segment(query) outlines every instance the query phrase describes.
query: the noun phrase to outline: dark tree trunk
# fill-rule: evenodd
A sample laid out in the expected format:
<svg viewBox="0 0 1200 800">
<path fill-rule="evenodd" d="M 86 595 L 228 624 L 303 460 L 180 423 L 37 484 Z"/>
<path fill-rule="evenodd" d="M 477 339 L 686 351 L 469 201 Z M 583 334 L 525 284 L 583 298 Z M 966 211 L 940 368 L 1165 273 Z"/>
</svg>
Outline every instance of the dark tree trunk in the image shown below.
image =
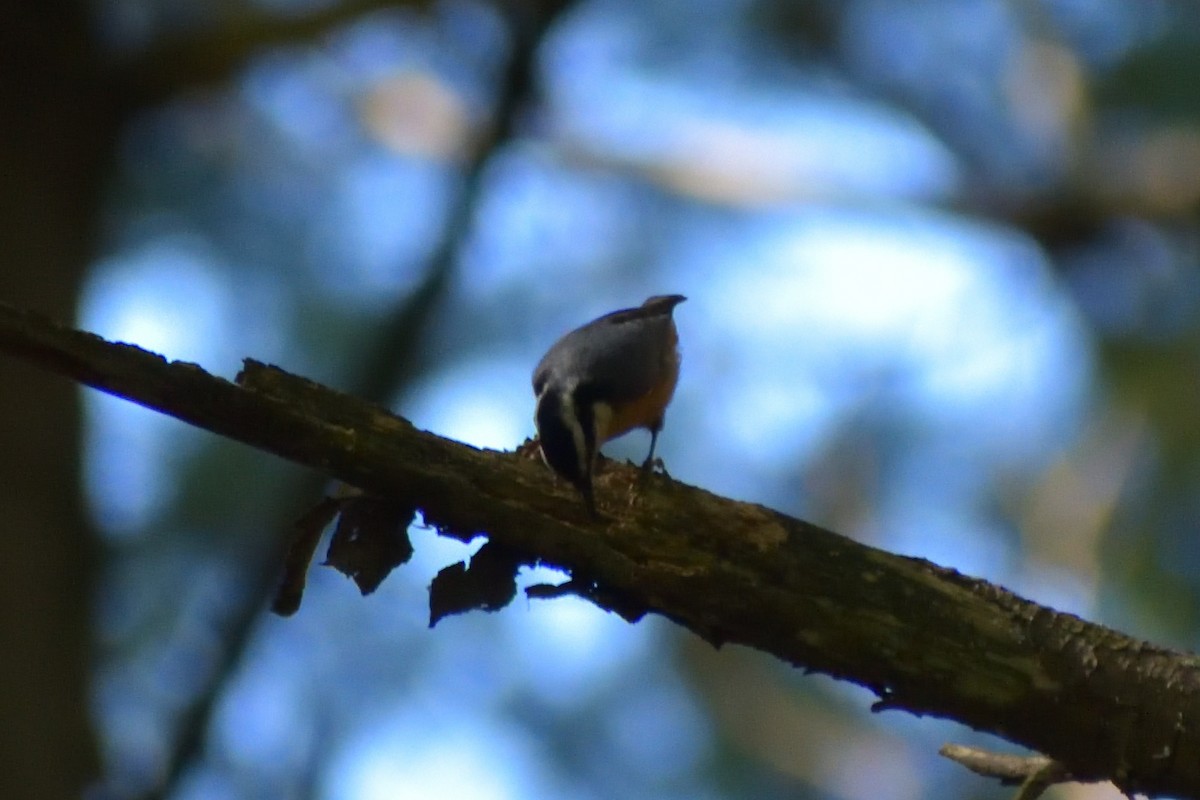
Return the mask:
<svg viewBox="0 0 1200 800">
<path fill-rule="evenodd" d="M 75 798 L 98 773 L 97 750 L 92 730 L 88 686 L 90 667 L 89 606 L 94 548 L 80 499 L 80 440 L 79 387 L 8 358 L 0 363 L 0 509 L 4 529 L 0 542 L 0 797 Z M 98 85 L 99 71 L 84 3 L 53 1 L 6 4 L 0 14 L 0 233 L 0 297 L 66 321 L 73 318 L 83 272 L 93 254 L 100 184 L 112 151 L 113 121 Z"/>
</svg>

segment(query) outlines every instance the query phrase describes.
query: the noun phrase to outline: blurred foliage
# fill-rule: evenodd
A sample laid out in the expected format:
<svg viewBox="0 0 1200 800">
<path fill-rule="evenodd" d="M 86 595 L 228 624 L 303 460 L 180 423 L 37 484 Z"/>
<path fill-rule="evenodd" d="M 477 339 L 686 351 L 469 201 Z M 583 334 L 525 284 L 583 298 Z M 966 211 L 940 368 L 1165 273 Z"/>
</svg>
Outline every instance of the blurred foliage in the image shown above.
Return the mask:
<svg viewBox="0 0 1200 800">
<path fill-rule="evenodd" d="M 1096 83 L 1095 98 L 1098 106 L 1144 114 L 1161 122 L 1195 123 L 1200 112 L 1200 89 L 1191 78 L 1200 70 L 1200 30 L 1172 32 L 1142 48 L 1132 51 L 1108 74 Z"/>
</svg>

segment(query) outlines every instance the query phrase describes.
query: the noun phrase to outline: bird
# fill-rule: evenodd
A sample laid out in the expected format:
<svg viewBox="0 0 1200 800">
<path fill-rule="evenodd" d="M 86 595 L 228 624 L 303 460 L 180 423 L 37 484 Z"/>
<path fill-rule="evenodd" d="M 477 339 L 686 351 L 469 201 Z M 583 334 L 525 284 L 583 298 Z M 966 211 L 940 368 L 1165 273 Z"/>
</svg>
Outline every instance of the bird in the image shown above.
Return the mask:
<svg viewBox="0 0 1200 800">
<path fill-rule="evenodd" d="M 650 448 L 642 469 L 652 468 L 658 435 L 678 381 L 681 360 L 672 310 L 687 298 L 674 294 L 650 296 L 641 306 L 612 311 L 565 334 L 549 348 L 533 372 L 532 383 L 536 401 L 535 423 L 543 459 L 551 469 L 578 489 L 591 516 L 597 517 L 592 482 L 599 446 L 634 429 L 645 428 L 651 432 Z"/>
</svg>

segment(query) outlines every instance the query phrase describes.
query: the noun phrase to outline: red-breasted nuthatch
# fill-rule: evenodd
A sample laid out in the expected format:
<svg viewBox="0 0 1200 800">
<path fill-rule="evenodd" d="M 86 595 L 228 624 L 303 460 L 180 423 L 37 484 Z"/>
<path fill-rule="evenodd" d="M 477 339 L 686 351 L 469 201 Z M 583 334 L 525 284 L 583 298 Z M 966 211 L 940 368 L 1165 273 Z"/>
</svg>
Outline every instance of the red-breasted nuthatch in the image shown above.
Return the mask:
<svg viewBox="0 0 1200 800">
<path fill-rule="evenodd" d="M 679 294 L 649 297 L 640 307 L 616 311 L 598 318 L 564 335 L 549 349 L 533 373 L 533 390 L 537 397 L 536 422 L 542 454 L 547 464 L 579 489 L 591 514 L 596 515 L 591 479 L 600 445 L 638 427 L 651 431 L 650 451 L 643 466 L 649 469 L 666 408 L 672 398 L 679 376 L 678 334 L 672 317 L 673 307 L 687 299 Z"/>
</svg>

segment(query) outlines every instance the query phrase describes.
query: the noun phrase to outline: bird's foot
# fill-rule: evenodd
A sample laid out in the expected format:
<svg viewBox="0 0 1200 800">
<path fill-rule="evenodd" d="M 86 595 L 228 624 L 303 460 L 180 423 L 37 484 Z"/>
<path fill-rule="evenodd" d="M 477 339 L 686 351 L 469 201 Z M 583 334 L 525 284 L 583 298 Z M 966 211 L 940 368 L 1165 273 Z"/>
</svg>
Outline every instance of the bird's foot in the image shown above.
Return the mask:
<svg viewBox="0 0 1200 800">
<path fill-rule="evenodd" d="M 670 477 L 661 458 L 649 457 L 643 463 L 641 467 L 643 475 L 648 475 L 658 473 L 670 479 Z"/>
</svg>

